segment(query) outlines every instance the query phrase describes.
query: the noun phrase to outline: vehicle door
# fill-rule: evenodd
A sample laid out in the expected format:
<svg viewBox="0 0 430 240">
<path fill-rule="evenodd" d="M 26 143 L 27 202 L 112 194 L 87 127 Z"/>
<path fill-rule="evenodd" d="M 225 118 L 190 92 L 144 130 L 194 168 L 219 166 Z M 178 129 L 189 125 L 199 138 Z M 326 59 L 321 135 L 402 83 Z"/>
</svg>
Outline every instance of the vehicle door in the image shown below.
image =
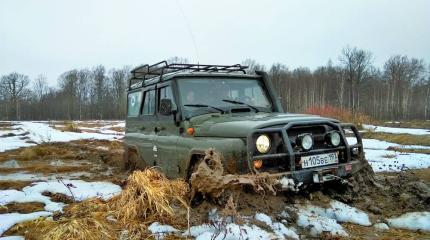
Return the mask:
<svg viewBox="0 0 430 240">
<path fill-rule="evenodd" d="M 160 163 L 159 165 L 162 169 L 169 177 L 173 178 L 177 177 L 180 171 L 178 158 L 176 151 L 176 146 L 179 136 L 179 127 L 175 123 L 174 116 L 177 109 L 176 101 L 172 87 L 172 82 L 168 82 L 166 83 L 162 83 L 157 86 L 157 118 L 158 120 L 155 129 L 156 133 L 155 144 L 154 144 L 158 152 L 157 155 Z M 169 114 L 164 114 L 160 113 L 160 104 L 163 99 L 170 99 L 173 112 Z"/>
<path fill-rule="evenodd" d="M 140 122 L 137 128 L 139 132 L 140 136 L 140 140 L 138 145 L 141 157 L 142 157 L 148 166 L 153 166 L 157 165 L 156 153 L 154 155 L 154 150 L 155 128 L 157 120 L 156 113 L 156 91 L 155 86 L 156 85 L 145 88 L 143 92 L 143 102 L 140 113 Z"/>
</svg>

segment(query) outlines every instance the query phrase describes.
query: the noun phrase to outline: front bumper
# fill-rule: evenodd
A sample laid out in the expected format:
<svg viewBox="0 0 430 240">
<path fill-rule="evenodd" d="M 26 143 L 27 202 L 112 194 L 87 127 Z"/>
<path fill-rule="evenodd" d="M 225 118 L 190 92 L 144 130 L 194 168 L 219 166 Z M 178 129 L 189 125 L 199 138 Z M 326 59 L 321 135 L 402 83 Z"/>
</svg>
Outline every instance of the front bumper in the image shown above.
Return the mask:
<svg viewBox="0 0 430 240">
<path fill-rule="evenodd" d="M 299 184 L 299 183 L 306 184 L 317 183 L 321 183 L 329 181 L 347 177 L 352 175 L 360 170 L 363 166 L 363 162 L 360 160 L 356 160 L 344 163 L 326 166 L 309 169 L 305 169 L 297 171 L 290 171 L 286 172 L 276 173 L 269 174 L 269 178 L 278 179 L 286 178 L 294 180 L 294 183 Z"/>
<path fill-rule="evenodd" d="M 364 157 L 362 139 L 356 127 L 351 124 L 340 124 L 325 120 L 318 121 L 306 121 L 292 122 L 282 127 L 274 128 L 257 129 L 248 135 L 247 142 L 247 155 L 249 168 L 256 173 L 259 172 L 253 168 L 253 160 L 277 159 L 281 158 L 288 165 L 288 171 L 282 171 L 278 173 L 270 173 L 270 176 L 279 178 L 286 177 L 293 180 L 297 183 L 301 182 L 302 184 L 321 182 L 342 178 L 353 174 L 361 169 Z M 288 130 L 294 127 L 301 126 L 317 126 L 320 125 L 327 125 L 338 131 L 341 135 L 343 144 L 337 148 L 319 149 L 315 149 L 305 152 L 295 152 L 288 135 Z M 335 151 L 342 152 L 344 157 L 342 161 L 336 164 L 303 169 L 296 169 L 296 159 L 305 155 L 311 155 L 325 153 Z M 277 133 L 281 135 L 284 149 L 282 153 L 266 154 L 254 156 L 255 148 L 253 141 L 254 137 L 258 134 L 263 134 L 265 133 Z M 357 140 L 357 144 L 349 145 L 344 133 L 344 129 L 350 129 Z"/>
</svg>

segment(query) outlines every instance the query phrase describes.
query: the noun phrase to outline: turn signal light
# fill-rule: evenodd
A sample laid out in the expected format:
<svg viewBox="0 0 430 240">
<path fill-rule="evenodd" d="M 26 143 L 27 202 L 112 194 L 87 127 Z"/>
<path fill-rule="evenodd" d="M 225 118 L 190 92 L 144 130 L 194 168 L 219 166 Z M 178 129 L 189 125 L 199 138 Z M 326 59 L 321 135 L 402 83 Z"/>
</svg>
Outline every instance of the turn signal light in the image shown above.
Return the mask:
<svg viewBox="0 0 430 240">
<path fill-rule="evenodd" d="M 187 128 L 187 134 L 192 136 L 193 134 L 194 136 L 195 130 L 196 129 L 189 127 L 191 128 Z"/>
<path fill-rule="evenodd" d="M 263 164 L 262 160 L 254 160 L 253 163 L 255 169 L 260 169 L 261 168 Z"/>
</svg>

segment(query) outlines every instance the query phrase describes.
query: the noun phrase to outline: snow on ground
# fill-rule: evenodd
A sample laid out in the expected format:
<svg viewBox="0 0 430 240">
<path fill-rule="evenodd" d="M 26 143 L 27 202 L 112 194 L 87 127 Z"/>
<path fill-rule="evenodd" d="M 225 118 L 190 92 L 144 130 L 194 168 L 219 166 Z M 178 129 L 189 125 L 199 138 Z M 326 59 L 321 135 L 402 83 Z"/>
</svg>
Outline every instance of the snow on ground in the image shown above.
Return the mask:
<svg viewBox="0 0 430 240">
<path fill-rule="evenodd" d="M 270 216 L 267 215 L 263 213 L 256 213 L 254 218 L 259 221 L 264 223 L 272 229 L 272 230 L 279 239 L 289 238 L 290 239 L 299 239 L 299 237 L 295 231 L 295 229 L 286 227 L 283 223 L 279 222 L 273 222 Z"/>
<path fill-rule="evenodd" d="M 36 219 L 40 217 L 46 217 L 52 215 L 52 213 L 50 212 L 45 212 L 41 211 L 43 212 L 37 212 L 26 214 L 14 213 L 0 214 L 0 236 L 6 231 L 14 225 L 19 223 Z"/>
<path fill-rule="evenodd" d="M 40 173 L 33 173 L 27 172 L 23 171 L 25 172 L 19 172 L 4 174 L 0 174 L 0 181 L 51 181 L 59 179 L 78 179 L 84 177 L 91 177 L 92 175 L 91 173 L 87 172 L 80 171 L 80 172 L 57 173 L 52 173 L 48 175 L 47 175 Z"/>
<path fill-rule="evenodd" d="M 404 153 L 391 150 L 387 150 L 391 147 L 401 148 L 408 149 L 430 149 L 430 146 L 410 145 L 402 145 L 385 141 L 378 140 L 374 139 L 363 139 L 363 143 L 365 155 L 369 163 L 372 167 L 375 172 L 384 172 L 382 171 L 396 172 L 407 169 L 430 168 L 430 154 L 414 153 Z M 347 140 L 349 144 L 353 144 L 357 142 L 357 139 L 354 137 L 348 137 Z"/>
<path fill-rule="evenodd" d="M 106 182 L 87 182 L 80 180 L 66 180 L 62 181 L 38 182 L 30 186 L 23 188 L 22 191 L 14 190 L 0 190 L 0 205 L 6 205 L 13 202 L 23 203 L 26 202 L 39 202 L 45 204 L 45 210 L 50 212 L 61 211 L 65 204 L 60 202 L 52 202 L 49 197 L 42 195 L 43 192 L 60 193 L 73 198 L 77 201 L 82 201 L 89 198 L 97 197 L 106 200 L 119 193 L 122 189 L 117 185 Z"/>
<path fill-rule="evenodd" d="M 381 230 L 389 230 L 389 226 L 385 223 L 377 223 L 372 226 L 375 228 Z"/>
<path fill-rule="evenodd" d="M 363 127 L 364 129 L 376 132 L 381 132 L 397 134 L 402 134 L 421 135 L 430 135 L 430 130 L 426 129 L 406 128 L 385 127 L 381 126 L 369 125 L 363 124 Z"/>
<path fill-rule="evenodd" d="M 191 236 L 198 240 L 204 240 L 208 239 L 217 240 L 225 240 L 248 239 L 278 239 L 275 235 L 266 231 L 255 225 L 247 224 L 243 225 L 239 225 L 234 223 L 221 223 L 217 224 L 207 224 L 196 226 L 191 227 L 188 235 L 188 230 L 183 236 Z"/>
<path fill-rule="evenodd" d="M 106 129 L 105 133 L 98 133 L 80 132 L 82 133 L 61 131 L 49 126 L 49 122 L 40 122 L 22 121 L 20 122 L 10 122 L 15 124 L 11 127 L 15 130 L 0 131 L 0 142 L 0 152 L 23 147 L 33 146 L 37 144 L 48 142 L 65 142 L 82 139 L 101 139 L 112 140 L 119 139 L 122 134 L 117 132 Z M 118 125 L 123 123 L 117 123 L 119 124 L 103 126 L 107 128 Z M 7 136 L 7 134 L 12 134 L 16 136 Z"/>
<path fill-rule="evenodd" d="M 304 205 L 297 205 L 298 217 L 297 221 L 297 225 L 303 228 L 310 228 L 310 232 L 312 236 L 317 236 L 324 232 L 330 232 L 332 235 L 349 236 L 340 224 L 346 222 L 367 226 L 371 225 L 368 215 L 364 212 L 358 209 L 349 206 L 343 203 L 334 200 L 330 202 L 330 208 L 324 208 L 308 204 Z"/>
<path fill-rule="evenodd" d="M 179 230 L 169 225 L 163 225 L 158 222 L 153 222 L 148 228 L 148 229 L 153 235 L 158 237 L 158 239 L 162 238 L 166 235 L 168 235 L 174 233 L 179 232 Z"/>
<path fill-rule="evenodd" d="M 5 237 L 0 237 L 0 240 L 24 240 L 26 239 L 22 236 L 9 236 Z"/>
<path fill-rule="evenodd" d="M 387 219 L 388 223 L 391 227 L 398 228 L 400 228 L 412 230 L 419 230 L 430 231 L 430 212 L 410 212 L 412 213 L 407 213 L 400 216 L 396 218 L 393 218 Z"/>
</svg>

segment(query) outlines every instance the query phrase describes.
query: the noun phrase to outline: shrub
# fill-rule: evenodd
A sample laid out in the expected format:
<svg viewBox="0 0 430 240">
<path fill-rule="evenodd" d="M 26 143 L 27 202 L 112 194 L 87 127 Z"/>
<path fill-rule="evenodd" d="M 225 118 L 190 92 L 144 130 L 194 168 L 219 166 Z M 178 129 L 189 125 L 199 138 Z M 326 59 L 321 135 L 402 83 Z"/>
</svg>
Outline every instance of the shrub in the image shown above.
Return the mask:
<svg viewBox="0 0 430 240">
<path fill-rule="evenodd" d="M 330 105 L 326 105 L 324 106 L 314 106 L 310 107 L 305 110 L 305 113 L 309 114 L 318 115 L 325 117 L 334 118 L 346 123 L 352 123 L 356 125 L 357 127 L 361 128 L 363 123 L 367 123 L 371 122 L 371 118 L 369 116 L 359 112 L 355 116 L 348 110 L 344 108 L 331 106 Z"/>
<path fill-rule="evenodd" d="M 66 122 L 64 123 L 65 127 L 64 128 L 63 127 L 64 131 L 75 132 L 80 133 L 81 131 L 76 124 L 71 121 Z"/>
</svg>

